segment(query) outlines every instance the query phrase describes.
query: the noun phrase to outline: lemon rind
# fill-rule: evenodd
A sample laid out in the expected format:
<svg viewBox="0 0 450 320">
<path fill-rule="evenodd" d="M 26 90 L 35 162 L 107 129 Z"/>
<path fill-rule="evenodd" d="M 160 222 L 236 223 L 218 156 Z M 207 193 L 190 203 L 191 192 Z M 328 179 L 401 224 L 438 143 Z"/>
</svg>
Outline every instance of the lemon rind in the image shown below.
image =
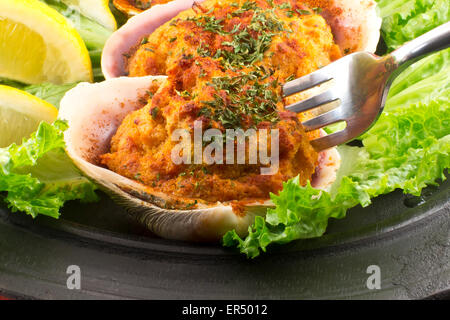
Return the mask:
<svg viewBox="0 0 450 320">
<path fill-rule="evenodd" d="M 71 68 L 71 73 L 64 79 L 63 83 L 72 83 L 82 81 L 93 81 L 93 74 L 91 62 L 88 51 L 81 37 L 75 29 L 67 21 L 64 17 L 55 10 L 37 0 L 0 0 L 0 16 L 22 24 L 42 36 L 47 45 L 51 43 L 48 41 L 49 35 L 53 35 L 51 44 L 59 48 L 64 48 L 62 52 L 65 60 L 70 65 L 78 64 L 78 68 Z M 16 80 L 28 83 L 38 83 L 33 80 L 22 79 L 19 74 Z M 51 75 L 48 76 L 51 83 Z"/>
<path fill-rule="evenodd" d="M 51 123 L 57 118 L 58 112 L 57 108 L 51 104 L 33 95 L 21 90 L 11 87 L 3 85 L 0 85 L 0 108 L 7 108 L 16 112 L 24 114 L 35 120 L 39 120 Z"/>
</svg>

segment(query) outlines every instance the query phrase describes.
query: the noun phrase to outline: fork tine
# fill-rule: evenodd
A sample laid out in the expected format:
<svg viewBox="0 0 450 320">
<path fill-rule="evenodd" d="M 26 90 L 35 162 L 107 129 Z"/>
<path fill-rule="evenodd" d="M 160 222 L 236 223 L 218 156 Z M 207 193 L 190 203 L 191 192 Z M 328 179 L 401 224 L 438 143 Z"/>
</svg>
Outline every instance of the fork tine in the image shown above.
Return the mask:
<svg viewBox="0 0 450 320">
<path fill-rule="evenodd" d="M 307 132 L 315 130 L 323 127 L 340 121 L 345 119 L 342 113 L 342 109 L 341 108 L 337 108 L 332 110 L 318 116 L 314 118 L 308 120 L 302 123 L 302 124 Z"/>
<path fill-rule="evenodd" d="M 346 142 L 353 137 L 349 131 L 349 130 L 345 129 L 329 135 L 328 135 L 315 139 L 310 142 L 313 147 L 316 151 L 321 151 L 332 147 L 338 145 L 342 144 Z"/>
<path fill-rule="evenodd" d="M 326 74 L 321 70 L 317 70 L 317 71 L 297 79 L 288 82 L 283 85 L 283 95 L 287 97 L 291 95 L 308 89 L 333 79 L 332 77 Z"/>
<path fill-rule="evenodd" d="M 339 99 L 333 92 L 329 90 L 318 95 L 317 95 L 305 100 L 297 102 L 286 107 L 285 109 L 291 111 L 298 113 L 300 113 L 320 106 L 329 103 L 336 101 Z"/>
</svg>

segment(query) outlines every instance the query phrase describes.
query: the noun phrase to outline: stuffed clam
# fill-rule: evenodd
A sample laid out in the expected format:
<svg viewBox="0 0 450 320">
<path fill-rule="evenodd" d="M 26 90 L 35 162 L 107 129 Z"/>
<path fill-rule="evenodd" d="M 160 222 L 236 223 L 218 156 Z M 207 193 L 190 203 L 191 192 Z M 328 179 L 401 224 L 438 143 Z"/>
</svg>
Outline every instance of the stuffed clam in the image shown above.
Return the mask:
<svg viewBox="0 0 450 320">
<path fill-rule="evenodd" d="M 312 116 L 308 112 L 298 115 L 284 109 L 285 105 L 304 98 L 305 94 L 285 98 L 281 96 L 282 83 L 309 73 L 351 52 L 363 49 L 374 50 L 380 27 L 371 30 L 361 16 L 372 17 L 378 23 L 372 1 L 228 1 L 208 0 L 194 5 L 189 1 L 176 1 L 155 7 L 133 18 L 124 28 L 135 31 L 138 42 L 117 43 L 126 33 L 112 37 L 105 51 L 103 70 L 108 80 L 95 84 L 82 83 L 70 91 L 61 102 L 60 117 L 70 123 L 65 135 L 68 154 L 80 169 L 123 205 L 153 232 L 165 238 L 198 241 L 212 241 L 220 239 L 227 230 L 235 229 L 239 235 L 244 235 L 256 215 L 263 215 L 271 205 L 270 194 L 279 192 L 286 180 L 297 177 L 303 186 L 310 181 L 314 187 L 325 189 L 334 181 L 341 160 L 335 148 L 319 152 L 311 146 L 310 141 L 326 133 L 320 130 L 307 132 L 300 123 Z"/>
</svg>

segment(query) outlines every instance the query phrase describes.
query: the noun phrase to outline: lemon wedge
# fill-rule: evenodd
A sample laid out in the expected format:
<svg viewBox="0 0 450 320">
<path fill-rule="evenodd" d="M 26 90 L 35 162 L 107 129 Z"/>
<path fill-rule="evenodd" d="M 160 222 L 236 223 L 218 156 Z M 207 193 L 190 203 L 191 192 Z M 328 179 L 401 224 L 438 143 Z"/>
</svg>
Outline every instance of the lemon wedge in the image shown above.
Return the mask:
<svg viewBox="0 0 450 320">
<path fill-rule="evenodd" d="M 56 119 L 58 112 L 56 108 L 47 102 L 36 97 L 26 92 L 4 85 L 0 85 L 0 147 L 4 147 L 8 146 L 12 143 L 20 143 L 24 137 L 27 137 L 38 128 L 40 121 L 51 123 Z"/>
<path fill-rule="evenodd" d="M 0 77 L 11 79 L 25 83 L 34 84 L 49 82 L 57 84 L 70 83 L 81 81 L 92 81 L 92 68 L 88 50 L 77 32 L 63 16 L 45 4 L 37 0 L 0 0 Z"/>
<path fill-rule="evenodd" d="M 60 0 L 68 6 L 75 9 L 85 16 L 99 23 L 105 27 L 113 31 L 117 29 L 117 24 L 115 19 L 109 7 L 109 0 Z"/>
</svg>

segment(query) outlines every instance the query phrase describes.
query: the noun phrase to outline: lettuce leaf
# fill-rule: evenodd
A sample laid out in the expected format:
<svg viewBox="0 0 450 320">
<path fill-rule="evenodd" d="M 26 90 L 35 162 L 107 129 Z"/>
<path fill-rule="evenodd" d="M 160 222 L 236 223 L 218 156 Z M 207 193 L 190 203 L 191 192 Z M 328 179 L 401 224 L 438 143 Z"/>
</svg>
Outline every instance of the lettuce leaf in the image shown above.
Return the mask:
<svg viewBox="0 0 450 320">
<path fill-rule="evenodd" d="M 64 151 L 65 144 L 63 138 L 63 131 L 68 128 L 66 123 L 58 120 L 52 125 L 45 123 L 41 123 L 37 131 L 20 145 L 13 144 L 9 147 L 0 149 L 0 194 L 4 194 L 4 200 L 13 212 L 22 211 L 34 217 L 40 214 L 58 218 L 60 214 L 59 210 L 66 201 L 78 199 L 87 202 L 99 200 L 94 191 L 98 188 L 81 174 Z"/>
<path fill-rule="evenodd" d="M 396 49 L 404 43 L 413 39 L 450 20 L 450 2 L 447 0 L 379 0 L 378 5 L 381 17 L 383 18 L 382 27 L 382 35 L 389 50 Z"/>
<path fill-rule="evenodd" d="M 436 75 L 440 78 L 443 78 L 443 75 L 449 74 L 450 62 L 450 49 L 446 49 L 424 58 L 405 70 L 396 78 L 389 91 L 389 98 L 388 104 L 393 104 L 392 97 L 405 90 L 417 84 L 418 83 Z M 448 88 L 448 79 L 444 79 L 438 83 L 440 84 L 430 88 L 432 90 L 426 91 L 422 90 L 421 95 L 428 95 L 432 92 L 442 92 L 444 88 Z M 414 88 L 408 92 L 410 93 L 420 88 Z"/>
<path fill-rule="evenodd" d="M 60 103 L 66 92 L 75 87 L 78 83 L 59 85 L 48 83 L 44 83 L 42 84 L 25 86 L 22 90 L 27 92 L 54 105 L 59 110 Z"/>
<path fill-rule="evenodd" d="M 334 218 L 339 219 L 344 217 L 347 209 L 356 205 L 360 196 L 359 192 L 355 187 L 354 183 L 347 178 L 342 179 L 338 194 L 333 199 L 328 192 L 322 191 L 312 188 L 309 183 L 304 187 L 299 185 L 299 179 L 296 177 L 283 184 L 283 188 L 279 195 L 271 194 L 271 198 L 275 205 L 275 209 L 268 209 L 266 217 L 256 216 L 254 225 L 249 228 L 249 234 L 245 239 L 241 239 L 234 229 L 226 233 L 223 239 L 223 245 L 230 247 L 237 246 L 241 253 L 245 254 L 248 258 L 254 258 L 258 256 L 261 250 L 265 252 L 268 245 L 274 243 L 282 244 L 290 242 L 294 240 L 320 237 L 325 231 L 327 227 L 329 218 Z"/>
<path fill-rule="evenodd" d="M 450 49 L 446 49 L 423 60 L 413 65 L 405 71 L 407 73 L 398 77 L 394 82 L 392 88 L 389 93 L 388 99 L 385 106 L 385 112 L 392 112 L 406 105 L 421 103 L 426 104 L 434 100 L 446 100 L 448 106 L 450 98 L 450 83 L 449 79 L 450 69 Z"/>
</svg>

